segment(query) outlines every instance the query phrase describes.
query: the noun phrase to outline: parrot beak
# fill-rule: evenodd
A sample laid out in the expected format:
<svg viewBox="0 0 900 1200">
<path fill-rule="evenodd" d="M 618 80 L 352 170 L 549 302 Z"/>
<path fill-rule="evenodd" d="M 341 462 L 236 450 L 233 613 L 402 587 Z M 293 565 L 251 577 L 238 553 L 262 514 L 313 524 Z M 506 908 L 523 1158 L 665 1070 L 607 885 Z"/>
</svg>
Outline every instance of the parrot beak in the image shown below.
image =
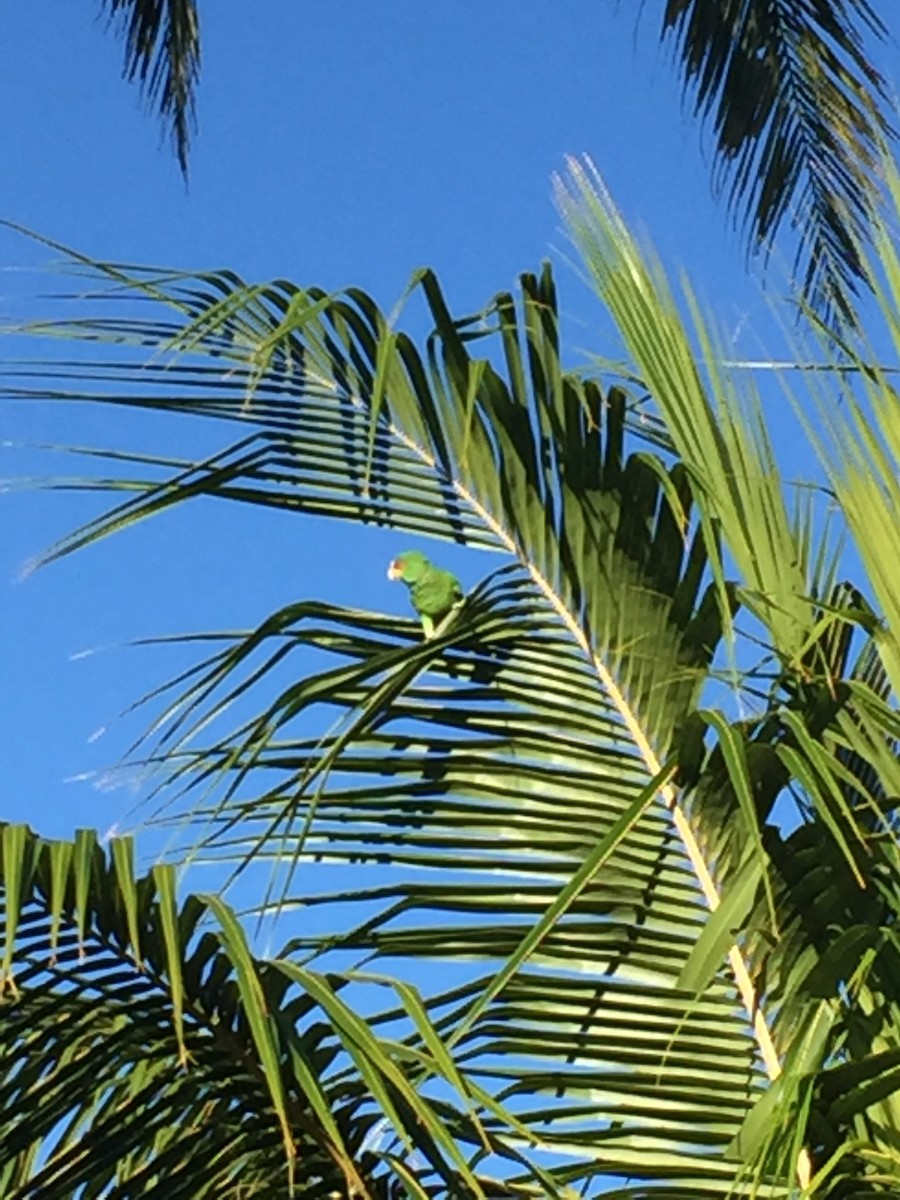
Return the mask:
<svg viewBox="0 0 900 1200">
<path fill-rule="evenodd" d="M 389 580 L 395 580 L 401 577 L 402 573 L 402 568 L 396 560 L 395 560 L 390 563 L 387 572 L 387 576 Z"/>
</svg>

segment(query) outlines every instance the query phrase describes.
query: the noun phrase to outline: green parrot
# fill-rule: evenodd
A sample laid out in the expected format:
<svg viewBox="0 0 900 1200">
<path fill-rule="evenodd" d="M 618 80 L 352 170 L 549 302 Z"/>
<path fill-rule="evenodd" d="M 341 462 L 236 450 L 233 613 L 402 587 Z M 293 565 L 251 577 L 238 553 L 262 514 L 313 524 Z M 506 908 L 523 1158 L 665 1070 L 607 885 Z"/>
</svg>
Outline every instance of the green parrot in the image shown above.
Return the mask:
<svg viewBox="0 0 900 1200">
<path fill-rule="evenodd" d="M 434 566 L 421 552 L 413 550 L 398 555 L 389 565 L 387 574 L 390 580 L 401 580 L 409 587 L 412 604 L 421 619 L 425 638 L 430 639 L 434 635 L 436 623 L 440 624 L 450 612 L 462 604 L 464 597 L 462 588 L 457 578 L 449 572 Z"/>
</svg>

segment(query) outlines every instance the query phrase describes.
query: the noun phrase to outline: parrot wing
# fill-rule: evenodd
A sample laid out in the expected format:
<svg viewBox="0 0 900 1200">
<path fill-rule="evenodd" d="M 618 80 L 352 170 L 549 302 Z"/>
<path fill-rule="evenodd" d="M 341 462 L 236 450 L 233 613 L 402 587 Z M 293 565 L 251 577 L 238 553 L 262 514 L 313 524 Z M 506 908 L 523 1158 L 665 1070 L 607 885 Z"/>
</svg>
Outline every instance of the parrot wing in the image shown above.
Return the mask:
<svg viewBox="0 0 900 1200">
<path fill-rule="evenodd" d="M 464 594 L 458 579 L 449 572 L 435 567 L 430 567 L 412 587 L 411 596 L 413 606 L 420 615 L 430 617 L 435 620 L 439 620 L 446 616 L 454 606 L 463 600 Z"/>
</svg>

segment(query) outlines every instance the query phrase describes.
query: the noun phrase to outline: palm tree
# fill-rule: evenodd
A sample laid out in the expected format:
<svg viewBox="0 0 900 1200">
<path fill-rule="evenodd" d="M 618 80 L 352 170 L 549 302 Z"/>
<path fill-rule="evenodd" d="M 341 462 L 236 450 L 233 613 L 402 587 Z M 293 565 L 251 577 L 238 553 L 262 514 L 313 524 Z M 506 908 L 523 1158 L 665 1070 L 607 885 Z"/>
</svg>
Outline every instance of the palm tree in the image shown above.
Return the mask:
<svg viewBox="0 0 900 1200">
<path fill-rule="evenodd" d="M 177 896 L 168 866 L 136 879 L 129 841 L 46 844 L 20 826 L 2 832 L 6 986 L 0 1043 L 10 1068 L 0 1112 L 5 1197 L 282 1195 L 455 1197 L 895 1196 L 900 1186 L 900 858 L 897 854 L 900 504 L 900 448 L 890 376 L 867 360 L 829 376 L 815 436 L 829 480 L 795 500 L 781 480 L 758 396 L 727 369 L 691 295 L 686 321 L 659 270 L 647 265 L 592 172 L 576 162 L 558 186 L 559 203 L 631 364 L 620 380 L 568 368 L 561 345 L 555 282 L 547 265 L 473 316 L 454 317 L 431 271 L 411 282 L 428 318 L 420 346 L 364 292 L 247 284 L 226 272 L 191 277 L 77 262 L 113 287 L 119 314 L 49 322 L 30 332 L 86 339 L 95 355 L 5 371 L 5 397 L 75 399 L 207 417 L 233 439 L 205 462 L 109 455 L 122 502 L 51 551 L 55 558 L 198 495 L 375 525 L 497 553 L 500 561 L 428 640 L 414 621 L 307 600 L 284 607 L 250 631 L 202 635 L 203 656 L 149 701 L 163 707 L 138 755 L 207 856 L 246 874 L 273 865 L 254 912 L 289 918 L 281 951 L 258 956 L 247 927 L 219 897 Z M 900 267 L 886 224 L 876 226 L 879 302 L 897 339 Z M 863 574 L 852 584 L 840 576 L 839 535 L 852 538 Z M 315 863 L 352 867 L 337 886 Z"/>
<path fill-rule="evenodd" d="M 884 142 L 891 136 L 886 85 L 866 51 L 864 35 L 885 39 L 888 28 L 868 0 L 666 0 L 659 37 L 673 40 L 686 96 L 692 96 L 695 114 L 711 121 L 714 137 L 714 183 L 719 192 L 727 189 L 729 205 L 746 230 L 749 246 L 768 255 L 778 229 L 787 223 L 798 242 L 796 261 L 807 299 L 827 314 L 850 314 L 852 296 L 865 275 L 857 251 L 879 198 L 877 165 Z M 102 0 L 114 31 L 126 41 L 125 77 L 136 80 L 171 136 L 183 172 L 186 176 L 200 63 L 199 9 L 194 0 Z"/>
</svg>

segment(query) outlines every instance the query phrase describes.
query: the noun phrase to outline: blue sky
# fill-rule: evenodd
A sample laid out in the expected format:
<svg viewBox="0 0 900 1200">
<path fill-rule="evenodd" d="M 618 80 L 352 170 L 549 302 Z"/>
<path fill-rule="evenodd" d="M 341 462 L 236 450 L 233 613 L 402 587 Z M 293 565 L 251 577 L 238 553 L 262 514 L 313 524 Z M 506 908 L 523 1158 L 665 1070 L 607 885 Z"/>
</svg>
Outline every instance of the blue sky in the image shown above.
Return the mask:
<svg viewBox="0 0 900 1200">
<path fill-rule="evenodd" d="M 575 358 L 579 348 L 606 351 L 599 309 L 565 260 L 566 245 L 550 196 L 550 177 L 568 153 L 590 153 L 630 223 L 647 230 L 669 268 L 687 267 L 702 299 L 714 306 L 739 355 L 753 357 L 777 341 L 777 326 L 722 205 L 713 201 L 701 134 L 682 104 L 669 50 L 657 42 L 659 3 L 614 5 L 594 1 L 496 0 L 482 6 L 400 0 L 369 8 L 350 3 L 249 5 L 235 0 L 203 5 L 203 64 L 197 136 L 187 190 L 157 126 L 119 77 L 121 52 L 86 3 L 11 6 L 4 16 L 0 86 L 1 215 L 99 258 L 191 268 L 231 267 L 254 281 L 278 275 L 330 288 L 355 283 L 390 308 L 414 268 L 435 266 L 457 311 L 473 310 L 548 255 L 555 260 Z M 58 837 L 83 824 L 104 830 L 122 821 L 135 796 L 129 786 L 101 787 L 104 774 L 140 726 L 115 715 L 175 666 L 175 658 L 123 647 L 130 638 L 213 627 L 250 626 L 282 604 L 308 596 L 405 613 L 406 595 L 385 581 L 385 562 L 409 540 L 386 532 L 206 503 L 161 519 L 17 581 L 27 560 L 99 508 L 97 497 L 14 491 L 0 503 L 0 606 L 3 654 L 0 813 Z M 1 452 L 0 477 L 73 469 L 21 443 L 77 443 L 135 449 L 190 444 L 191 431 L 145 416 L 4 404 L 0 440 L 18 444 Z M 0 233 L 0 317 L 11 319 L 57 284 L 42 270 L 54 256 L 17 235 Z M 475 552 L 443 552 L 469 587 L 493 564 Z M 878 52 L 888 76 L 900 79 L 896 46 Z M 770 276 L 769 294 L 779 294 L 777 271 Z"/>
</svg>

